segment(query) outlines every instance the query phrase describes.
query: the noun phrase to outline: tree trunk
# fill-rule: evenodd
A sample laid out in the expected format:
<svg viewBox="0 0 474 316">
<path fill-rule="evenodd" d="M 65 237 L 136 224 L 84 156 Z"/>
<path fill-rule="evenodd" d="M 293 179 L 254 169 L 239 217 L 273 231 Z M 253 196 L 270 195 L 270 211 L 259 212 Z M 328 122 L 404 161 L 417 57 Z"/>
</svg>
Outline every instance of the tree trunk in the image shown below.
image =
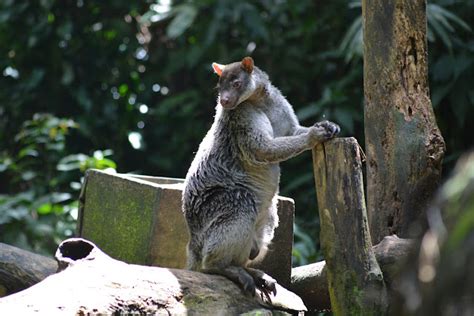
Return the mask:
<svg viewBox="0 0 474 316">
<path fill-rule="evenodd" d="M 387 306 L 386 290 L 382 274 L 372 249 L 365 205 L 360 152 L 358 142 L 353 138 L 339 138 L 319 145 L 313 150 L 314 168 L 321 228 L 321 246 L 326 260 L 329 290 L 332 310 L 335 315 L 381 315 L 385 314 Z"/>
<path fill-rule="evenodd" d="M 64 270 L 21 292 L 0 299 L 0 315 L 29 315 L 33 314 L 50 315 L 122 314 L 195 315 L 216 315 L 223 312 L 232 315 L 251 312 L 257 314 L 269 315 L 273 310 L 297 312 L 307 310 L 299 297 L 277 284 L 277 295 L 271 295 L 271 302 L 263 294 L 252 297 L 245 295 L 239 287 L 225 277 L 184 270 L 143 266 L 128 264 L 111 258 L 101 251 L 91 242 L 78 238 L 73 238 L 63 242 L 58 248 L 56 255 L 60 268 Z"/>
<path fill-rule="evenodd" d="M 290 290 L 302 298 L 309 311 L 326 311 L 331 309 L 327 278 L 327 269 L 325 260 L 292 269 Z M 392 236 L 387 236 L 378 244 L 372 247 L 383 274 L 385 283 L 391 288 L 394 282 L 399 276 L 408 256 L 412 251 L 415 245 L 414 240 L 408 239 L 401 239 L 394 235 Z"/>
<path fill-rule="evenodd" d="M 362 6 L 364 25 L 364 53 L 365 137 L 367 161 L 367 205 L 372 241 L 377 244 L 384 236 L 395 234 L 401 237 L 410 237 L 419 235 L 419 229 L 410 230 L 410 224 L 421 220 L 424 216 L 426 205 L 437 187 L 441 172 L 441 164 L 445 149 L 444 141 L 437 126 L 429 95 L 427 72 L 426 15 L 426 0 L 362 0 Z"/>
<path fill-rule="evenodd" d="M 54 259 L 43 256 L 11 246 L 6 244 L 0 243 L 0 296 L 8 295 L 22 290 L 39 282 L 48 276 L 56 272 L 58 268 L 58 264 Z"/>
</svg>

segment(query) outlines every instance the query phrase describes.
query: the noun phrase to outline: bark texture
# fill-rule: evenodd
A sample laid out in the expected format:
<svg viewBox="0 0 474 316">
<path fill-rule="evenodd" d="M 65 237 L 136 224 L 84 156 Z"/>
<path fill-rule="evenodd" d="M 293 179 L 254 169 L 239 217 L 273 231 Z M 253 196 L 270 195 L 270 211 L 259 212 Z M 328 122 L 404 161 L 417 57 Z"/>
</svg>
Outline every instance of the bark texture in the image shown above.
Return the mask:
<svg viewBox="0 0 474 316">
<path fill-rule="evenodd" d="M 34 313 L 44 315 L 131 314 L 176 315 L 216 315 L 220 314 L 233 315 L 244 313 L 251 313 L 266 315 L 288 311 L 297 312 L 307 310 L 299 297 L 280 286 L 277 286 L 277 294 L 271 297 L 271 302 L 264 296 L 248 297 L 235 284 L 224 277 L 177 269 L 169 269 L 128 264 L 111 258 L 101 251 L 92 243 L 84 239 L 76 238 L 64 241 L 58 248 L 56 255 L 60 268 L 64 270 L 21 292 L 0 299 L 0 315 L 29 315 Z"/>
<path fill-rule="evenodd" d="M 426 33 L 426 0 L 362 0 L 362 6 L 364 26 L 364 54 L 365 136 L 367 163 L 367 206 L 372 239 L 377 244 L 384 236 L 395 234 L 401 237 L 415 237 L 418 229 L 410 230 L 410 224 L 421 220 L 428 203 L 438 185 L 441 172 L 441 164 L 445 149 L 444 141 L 437 125 L 429 96 Z"/>
<path fill-rule="evenodd" d="M 0 243 L 0 296 L 8 295 L 22 290 L 35 284 L 57 271 L 58 265 L 54 259 L 29 252 L 6 244 Z"/>
<path fill-rule="evenodd" d="M 374 255 L 371 242 L 365 206 L 360 147 L 354 138 L 340 138 L 318 145 L 313 151 L 314 168 L 321 228 L 321 246 L 326 260 L 329 290 L 332 310 L 335 315 L 383 315 L 387 307 L 387 295 L 382 273 Z"/>
<path fill-rule="evenodd" d="M 309 311 L 327 311 L 331 309 L 327 278 L 327 269 L 325 260 L 300 267 L 293 268 L 292 273 L 290 290 L 302 298 Z M 404 266 L 409 255 L 415 246 L 415 241 L 411 239 L 400 239 L 395 235 L 387 236 L 378 244 L 372 247 L 378 263 L 383 273 L 384 280 L 390 289 L 399 276 Z"/>
</svg>

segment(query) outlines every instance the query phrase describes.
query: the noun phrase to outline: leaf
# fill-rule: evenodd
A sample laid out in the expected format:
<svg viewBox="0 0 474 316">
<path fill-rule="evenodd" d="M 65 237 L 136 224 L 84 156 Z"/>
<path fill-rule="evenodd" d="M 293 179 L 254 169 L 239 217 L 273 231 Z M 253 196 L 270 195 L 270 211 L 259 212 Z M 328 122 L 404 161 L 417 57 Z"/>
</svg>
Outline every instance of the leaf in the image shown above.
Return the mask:
<svg viewBox="0 0 474 316">
<path fill-rule="evenodd" d="M 157 115 L 170 115 L 175 109 L 179 110 L 184 104 L 196 102 L 198 93 L 196 90 L 190 90 L 171 96 L 169 96 L 158 104 L 158 108 L 155 110 Z"/>
<path fill-rule="evenodd" d="M 307 173 L 297 177 L 296 177 L 286 185 L 283 189 L 283 191 L 287 192 L 291 192 L 297 189 L 298 189 L 305 184 L 310 183 L 312 183 L 313 179 L 313 175 L 311 173 Z"/>
<path fill-rule="evenodd" d="M 56 168 L 60 171 L 65 171 L 78 170 L 80 169 L 82 164 L 86 162 L 88 158 L 88 156 L 84 154 L 76 154 L 72 155 L 69 155 L 61 159 L 58 163 Z"/>
<path fill-rule="evenodd" d="M 54 204 L 61 203 L 71 199 L 72 197 L 73 196 L 69 193 L 63 192 L 52 192 L 50 196 L 50 201 Z"/>
<path fill-rule="evenodd" d="M 30 76 L 26 79 L 25 85 L 28 90 L 30 90 L 37 87 L 42 80 L 45 74 L 45 70 L 41 68 L 35 68 L 32 72 Z"/>
<path fill-rule="evenodd" d="M 173 9 L 175 16 L 167 28 L 167 36 L 173 39 L 178 37 L 184 33 L 192 24 L 197 14 L 197 8 L 190 4 L 185 4 L 177 6 Z"/>
<path fill-rule="evenodd" d="M 107 157 L 113 155 L 113 150 L 111 149 L 106 149 L 102 151 L 102 155 L 105 157 Z"/>
<path fill-rule="evenodd" d="M 299 120 L 300 121 L 304 121 L 310 118 L 318 116 L 321 112 L 321 107 L 315 102 L 313 102 L 303 107 L 296 112 L 297 116 Z"/>
<path fill-rule="evenodd" d="M 362 36 L 362 16 L 358 16 L 353 22 L 349 28 L 346 32 L 339 46 L 339 53 L 345 55 L 346 62 L 352 59 L 353 55 L 361 56 L 361 51 L 354 49 L 358 47 L 363 47 Z"/>
<path fill-rule="evenodd" d="M 450 54 L 444 54 L 437 60 L 436 61 L 432 67 L 433 71 L 433 79 L 436 81 L 446 81 L 453 77 L 453 67 L 450 66 L 454 63 L 454 57 Z"/>
<path fill-rule="evenodd" d="M 52 192 L 52 193 L 44 195 L 36 199 L 36 200 L 32 206 L 32 208 L 40 214 L 45 215 L 50 213 L 54 211 L 57 212 L 58 207 L 62 208 L 60 204 L 72 199 L 72 195 L 70 193 L 62 192 Z"/>
<path fill-rule="evenodd" d="M 443 43 L 448 49 L 450 52 L 452 49 L 452 43 L 450 39 L 443 26 L 437 21 L 436 17 L 432 15 L 428 15 L 427 17 L 429 22 L 428 24 L 429 28 L 431 26 L 435 32 L 441 39 Z"/>
<path fill-rule="evenodd" d="M 435 41 L 435 37 L 433 32 L 431 28 L 428 27 L 427 30 L 427 38 L 429 42 L 433 42 Z"/>
<path fill-rule="evenodd" d="M 204 47 L 206 47 L 214 43 L 215 40 L 217 36 L 218 32 L 221 27 L 221 20 L 218 18 L 219 14 L 215 13 L 207 29 L 206 34 L 206 38 L 204 42 Z"/>
<path fill-rule="evenodd" d="M 62 66 L 63 70 L 63 73 L 61 79 L 61 83 L 64 85 L 70 85 L 71 83 L 74 79 L 74 71 L 70 63 L 65 62 Z"/>
<path fill-rule="evenodd" d="M 40 0 L 40 2 L 41 6 L 45 9 L 48 9 L 49 10 L 52 6 L 54 4 L 54 0 Z"/>
<path fill-rule="evenodd" d="M 65 20 L 65 22 L 59 25 L 56 30 L 57 35 L 61 38 L 65 40 L 67 40 L 71 39 L 71 35 L 73 30 L 73 25 L 72 21 L 68 20 Z"/>
<path fill-rule="evenodd" d="M 104 158 L 100 160 L 96 160 L 93 166 L 90 166 L 98 169 L 104 169 L 111 168 L 116 169 L 117 167 L 116 163 L 110 159 Z"/>
<path fill-rule="evenodd" d="M 74 182 L 70 182 L 70 184 L 69 184 L 71 189 L 75 191 L 77 191 L 81 189 L 82 185 L 80 182 L 78 182 L 72 181 Z"/>
<path fill-rule="evenodd" d="M 432 93 L 431 94 L 432 103 L 434 108 L 438 107 L 438 106 L 443 98 L 447 96 L 450 93 L 453 86 L 452 84 L 444 84 L 446 85 L 438 86 L 437 89 L 433 89 Z"/>
<path fill-rule="evenodd" d="M 4 172 L 6 170 L 13 164 L 13 160 L 11 158 L 7 157 L 6 158 L 0 159 L 0 172 Z"/>
<path fill-rule="evenodd" d="M 435 4 L 432 4 L 427 7 L 431 9 L 428 9 L 427 11 L 427 15 L 431 14 L 437 20 L 444 26 L 444 28 L 451 32 L 455 31 L 454 30 L 454 29 L 451 25 L 447 20 L 443 13 L 440 11 L 439 6 Z"/>
<path fill-rule="evenodd" d="M 79 104 L 86 112 L 90 112 L 93 106 L 92 100 L 91 100 L 87 91 L 84 86 L 80 86 L 75 92 L 75 96 L 77 101 Z"/>
<path fill-rule="evenodd" d="M 461 27 L 467 31 L 471 32 L 472 30 L 470 26 L 459 17 L 450 11 L 440 6 L 432 3 L 427 5 L 427 15 L 429 15 L 432 13 L 436 13 L 443 17 L 444 18 L 448 19 L 457 24 Z"/>
<path fill-rule="evenodd" d="M 37 149 L 36 149 L 32 146 L 28 146 L 26 147 L 21 149 L 19 153 L 18 154 L 18 158 L 22 158 L 26 156 L 37 157 L 39 156 L 39 153 Z"/>
<path fill-rule="evenodd" d="M 454 70 L 454 76 L 456 80 L 457 80 L 460 75 L 471 67 L 472 63 L 473 65 L 474 60 L 473 58 L 466 55 L 459 55 L 455 57 Z"/>
<path fill-rule="evenodd" d="M 62 140 L 61 142 L 51 143 L 47 143 L 46 145 L 46 149 L 49 150 L 53 151 L 60 152 L 64 151 L 65 147 L 65 144 Z M 57 139 L 59 137 L 56 137 L 56 141 Z"/>
<path fill-rule="evenodd" d="M 2 9 L 4 10 L 0 10 L 0 23 L 3 24 L 7 22 L 11 18 L 12 14 L 12 10 L 10 9 Z"/>
<path fill-rule="evenodd" d="M 4 224 L 10 222 L 12 221 L 10 220 L 20 221 L 29 216 L 29 210 L 26 206 L 22 205 L 20 205 L 9 209 L 4 212 L 2 217 L 0 217 L 0 224 Z"/>
<path fill-rule="evenodd" d="M 125 96 L 127 93 L 129 89 L 127 84 L 121 84 L 119 87 L 119 93 L 121 96 Z"/>
<path fill-rule="evenodd" d="M 348 6 L 350 9 L 357 8 L 361 8 L 362 6 L 361 1 L 353 1 L 349 3 Z"/>
<path fill-rule="evenodd" d="M 269 40 L 269 34 L 265 24 L 261 16 L 261 12 L 254 6 L 248 3 L 242 5 L 243 9 L 242 10 L 243 20 L 248 30 L 252 33 L 257 37 L 267 41 Z"/>
<path fill-rule="evenodd" d="M 36 172 L 32 171 L 25 171 L 21 173 L 21 178 L 22 180 L 27 182 L 35 178 L 37 174 Z"/>
<path fill-rule="evenodd" d="M 43 204 L 38 208 L 37 209 L 38 214 L 44 215 L 48 214 L 52 212 L 53 206 L 51 203 L 47 203 Z"/>
</svg>

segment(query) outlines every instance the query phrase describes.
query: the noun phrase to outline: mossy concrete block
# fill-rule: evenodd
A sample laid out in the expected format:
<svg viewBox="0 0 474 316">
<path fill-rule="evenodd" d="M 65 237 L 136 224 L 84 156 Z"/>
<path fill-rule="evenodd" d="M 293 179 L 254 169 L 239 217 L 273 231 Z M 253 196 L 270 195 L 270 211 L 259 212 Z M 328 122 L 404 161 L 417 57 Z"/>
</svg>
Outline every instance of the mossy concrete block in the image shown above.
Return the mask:
<svg viewBox="0 0 474 316">
<path fill-rule="evenodd" d="M 186 261 L 186 254 L 185 249 L 188 238 L 188 234 L 184 218 L 181 213 L 181 200 L 182 184 L 163 178 L 164 184 L 158 184 L 159 177 L 153 182 L 139 176 L 106 173 L 98 170 L 89 170 L 86 175 L 85 182 L 81 198 L 81 206 L 78 227 L 79 235 L 92 241 L 113 257 L 126 262 L 147 265 L 154 265 L 175 268 L 184 268 Z"/>
<path fill-rule="evenodd" d="M 255 267 L 261 269 L 273 277 L 282 285 L 287 287 L 290 285 L 291 277 L 292 256 L 293 236 L 294 211 L 295 209 L 293 199 L 279 196 L 277 205 L 279 218 L 279 226 L 275 229 L 275 233 L 273 241 L 269 246 L 267 254 L 261 262 L 253 265 Z"/>
<path fill-rule="evenodd" d="M 78 235 L 90 240 L 114 258 L 130 263 L 175 268 L 184 268 L 186 263 L 186 246 L 189 236 L 185 220 L 181 210 L 181 198 L 183 187 L 183 179 L 117 174 L 112 174 L 97 170 L 88 170 L 86 175 L 82 193 L 78 227 Z M 291 253 L 293 238 L 294 203 L 292 199 L 280 197 L 278 201 L 278 211 L 280 219 L 279 227 L 275 230 L 275 237 L 264 260 L 256 266 L 273 276 L 282 286 L 288 286 L 290 282 L 291 266 Z"/>
</svg>

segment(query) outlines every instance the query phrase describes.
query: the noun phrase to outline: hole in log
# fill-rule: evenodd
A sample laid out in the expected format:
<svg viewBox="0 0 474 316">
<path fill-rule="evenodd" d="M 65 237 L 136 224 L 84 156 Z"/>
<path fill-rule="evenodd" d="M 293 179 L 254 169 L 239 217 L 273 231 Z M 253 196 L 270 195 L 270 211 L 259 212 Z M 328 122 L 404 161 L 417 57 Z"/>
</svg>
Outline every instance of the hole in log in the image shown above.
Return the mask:
<svg viewBox="0 0 474 316">
<path fill-rule="evenodd" d="M 410 43 L 410 52 L 409 50 L 408 54 L 413 56 L 414 60 L 414 62 L 416 65 L 418 61 L 417 54 L 416 45 L 416 41 L 414 37 L 409 37 Z"/>
<path fill-rule="evenodd" d="M 388 218 L 387 225 L 388 229 L 389 227 L 391 231 L 393 226 L 394 220 L 394 219 L 393 215 L 390 215 Z"/>
<path fill-rule="evenodd" d="M 79 239 L 77 240 L 73 240 L 67 241 L 60 245 L 59 250 L 64 258 L 69 258 L 73 260 L 77 260 L 85 258 L 88 256 L 94 247 L 94 245 L 84 240 Z"/>
<path fill-rule="evenodd" d="M 373 169 L 375 169 L 377 166 L 377 164 L 375 160 L 374 159 L 370 159 L 369 162 L 369 166 Z"/>
<path fill-rule="evenodd" d="M 411 116 L 413 115 L 412 107 L 410 105 L 408 108 L 408 115 Z"/>
</svg>

